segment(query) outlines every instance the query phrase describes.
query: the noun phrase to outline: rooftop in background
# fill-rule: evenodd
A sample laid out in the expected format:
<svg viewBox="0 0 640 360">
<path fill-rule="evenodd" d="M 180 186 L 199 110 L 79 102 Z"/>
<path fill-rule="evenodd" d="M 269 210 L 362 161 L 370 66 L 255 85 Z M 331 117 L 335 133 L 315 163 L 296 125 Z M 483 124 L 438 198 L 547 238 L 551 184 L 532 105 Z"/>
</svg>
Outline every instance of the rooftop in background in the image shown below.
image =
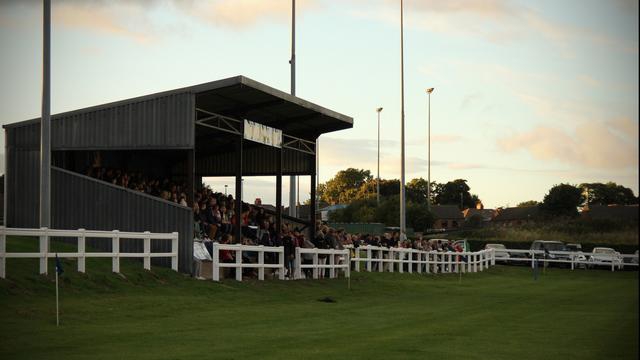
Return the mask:
<svg viewBox="0 0 640 360">
<path fill-rule="evenodd" d="M 431 211 L 433 214 L 435 219 L 443 219 L 460 220 L 464 219 L 463 214 L 460 210 L 457 205 L 431 205 Z"/>
<path fill-rule="evenodd" d="M 609 220 L 632 221 L 638 221 L 639 217 L 639 209 L 638 205 L 590 205 L 588 209 L 584 209 L 581 214 L 583 216 L 595 220 Z"/>
<path fill-rule="evenodd" d="M 118 101 L 71 111 L 53 115 L 52 120 L 71 117 L 113 108 L 117 108 L 127 105 L 165 98 L 173 95 L 186 93 L 195 94 L 196 98 L 196 107 L 230 117 L 249 120 L 282 130 L 285 134 L 306 138 L 314 138 L 321 134 L 349 128 L 353 126 L 352 118 L 307 101 L 243 76 L 237 76 L 220 80 Z M 35 123 L 39 123 L 39 118 L 3 125 L 4 128 L 22 127 Z"/>
<path fill-rule="evenodd" d="M 464 217 L 466 219 L 471 217 L 472 216 L 477 215 L 481 216 L 483 221 L 490 221 L 495 217 L 496 213 L 497 212 L 493 209 L 484 209 L 468 208 L 463 211 Z"/>
<path fill-rule="evenodd" d="M 499 210 L 493 221 L 503 221 L 522 220 L 526 220 L 534 218 L 538 215 L 539 211 L 539 206 L 528 206 L 526 207 L 518 207 L 506 208 Z"/>
</svg>

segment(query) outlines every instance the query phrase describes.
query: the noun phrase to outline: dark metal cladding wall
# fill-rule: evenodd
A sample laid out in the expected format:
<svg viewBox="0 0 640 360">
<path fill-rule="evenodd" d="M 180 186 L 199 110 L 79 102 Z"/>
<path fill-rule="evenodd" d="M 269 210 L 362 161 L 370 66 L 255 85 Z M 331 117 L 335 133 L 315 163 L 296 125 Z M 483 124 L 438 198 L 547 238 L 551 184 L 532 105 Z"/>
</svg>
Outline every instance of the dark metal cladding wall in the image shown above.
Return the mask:
<svg viewBox="0 0 640 360">
<path fill-rule="evenodd" d="M 194 144 L 194 112 L 195 96 L 190 93 L 180 93 L 142 101 L 102 107 L 95 109 L 81 110 L 67 114 L 53 116 L 51 128 L 51 138 L 52 150 L 95 149 L 155 149 L 192 148 Z M 14 128 L 16 147 L 33 146 L 31 134 L 38 132 L 34 145 L 39 148 L 39 122 L 34 122 L 27 125 Z"/>
<path fill-rule="evenodd" d="M 116 186 L 62 169 L 52 166 L 52 224 L 54 228 L 65 229 L 118 230 L 122 231 L 179 232 L 179 268 L 181 272 L 192 273 L 193 251 L 193 217 L 191 209 L 180 206 L 161 199 Z M 142 252 L 142 241 L 122 240 L 120 247 L 121 252 Z M 152 252 L 169 252 L 171 248 L 170 241 L 152 241 Z M 109 243 L 88 240 L 87 245 L 108 251 L 112 250 Z M 154 263 L 170 267 L 170 259 L 163 259 Z"/>
<path fill-rule="evenodd" d="M 246 148 L 243 152 L 243 176 L 276 175 L 276 148 L 266 147 L 261 147 Z M 196 173 L 200 176 L 235 176 L 235 168 L 236 154 L 232 152 L 214 155 L 209 157 L 197 158 L 196 163 Z M 309 175 L 312 171 L 310 159 L 314 159 L 313 155 L 286 149 L 283 155 L 283 174 L 288 175 Z M 196 157 L 199 156 L 196 149 Z"/>
<path fill-rule="evenodd" d="M 5 150 L 7 154 L 6 174 L 7 188 L 7 203 L 6 226 L 15 227 L 39 227 L 39 189 L 40 171 L 39 167 L 40 161 L 39 140 L 40 134 L 39 127 L 6 128 L 6 145 Z"/>
</svg>

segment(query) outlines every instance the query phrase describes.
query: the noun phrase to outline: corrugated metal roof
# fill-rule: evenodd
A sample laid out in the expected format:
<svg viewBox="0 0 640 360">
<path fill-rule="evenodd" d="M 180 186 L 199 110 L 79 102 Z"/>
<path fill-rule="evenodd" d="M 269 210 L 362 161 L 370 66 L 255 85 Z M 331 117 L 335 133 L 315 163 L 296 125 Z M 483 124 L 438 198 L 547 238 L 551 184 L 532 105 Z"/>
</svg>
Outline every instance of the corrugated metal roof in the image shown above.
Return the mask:
<svg viewBox="0 0 640 360">
<path fill-rule="evenodd" d="M 56 119 L 80 117 L 85 118 L 92 114 L 104 112 L 110 112 L 114 109 L 126 109 L 133 104 L 153 102 L 165 98 L 171 98 L 181 94 L 192 94 L 196 96 L 196 107 L 201 107 L 223 115 L 241 117 L 283 130 L 287 134 L 308 138 L 314 138 L 323 133 L 349 128 L 353 126 L 352 118 L 276 89 L 243 76 L 237 76 L 229 78 L 192 86 L 157 93 L 57 114 L 52 117 L 52 131 L 55 131 L 53 125 Z M 11 128 L 28 126 L 40 122 L 39 118 L 5 125 L 4 128 Z M 123 110 L 122 115 L 126 115 L 128 110 Z"/>
</svg>

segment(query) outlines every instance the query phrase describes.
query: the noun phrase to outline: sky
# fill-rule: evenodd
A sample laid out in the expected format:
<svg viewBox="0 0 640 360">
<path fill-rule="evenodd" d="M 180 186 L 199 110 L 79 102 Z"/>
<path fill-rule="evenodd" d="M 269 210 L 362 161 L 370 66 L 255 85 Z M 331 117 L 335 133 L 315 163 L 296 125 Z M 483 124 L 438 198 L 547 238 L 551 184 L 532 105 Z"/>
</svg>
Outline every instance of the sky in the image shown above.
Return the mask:
<svg viewBox="0 0 640 360">
<path fill-rule="evenodd" d="M 404 31 L 406 178 L 427 177 L 427 88 L 435 87 L 431 97 L 431 179 L 440 183 L 464 178 L 486 207 L 513 206 L 528 200 L 541 201 L 553 184 L 615 181 L 638 192 L 638 74 L 638 1 L 608 0 L 517 1 L 513 0 L 406 0 Z M 291 0 L 111 0 L 52 0 L 52 114 L 238 75 L 245 76 L 286 92 L 290 91 Z M 400 1 L 383 0 L 298 0 L 296 23 L 296 92 L 299 97 L 354 118 L 354 128 L 324 135 L 320 139 L 320 182 L 325 182 L 338 171 L 352 166 L 376 173 L 377 139 L 377 108 L 382 106 L 381 120 L 380 177 L 400 179 Z M 0 124 L 5 124 L 39 117 L 41 109 L 42 59 L 42 1 L 0 1 Z M 245 178 L 245 200 L 261 197 L 264 203 L 276 203 L 274 178 Z M 207 179 L 216 190 L 234 192 L 231 178 Z M 300 200 L 309 198 L 309 177 L 300 177 Z M 285 188 L 283 203 L 288 203 L 288 192 Z M 4 137 L 0 137 L 0 149 L 4 149 Z"/>
</svg>

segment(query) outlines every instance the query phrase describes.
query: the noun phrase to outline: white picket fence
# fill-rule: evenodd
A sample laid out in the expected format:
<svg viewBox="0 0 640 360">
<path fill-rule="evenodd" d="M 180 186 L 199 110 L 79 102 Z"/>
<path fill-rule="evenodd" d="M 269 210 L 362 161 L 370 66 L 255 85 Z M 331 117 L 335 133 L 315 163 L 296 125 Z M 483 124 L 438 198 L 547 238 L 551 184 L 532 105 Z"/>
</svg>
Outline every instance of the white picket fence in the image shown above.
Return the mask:
<svg viewBox="0 0 640 360">
<path fill-rule="evenodd" d="M 419 273 L 442 273 L 475 272 L 482 271 L 495 264 L 494 249 L 488 249 L 475 252 L 451 252 L 425 251 L 409 248 L 391 248 L 366 245 L 357 248 L 349 247 L 353 250 L 354 254 L 350 261 L 354 263 L 354 269 L 359 272 L 364 263 L 365 271 L 390 272 L 397 271 L 401 273 L 405 271 L 411 273 L 415 271 Z"/>
<path fill-rule="evenodd" d="M 295 249 L 295 279 L 302 279 L 306 278 L 304 269 L 312 269 L 312 279 L 323 278 L 328 268 L 329 274 L 329 278 L 336 278 L 341 269 L 345 278 L 350 278 L 350 249 L 341 250 L 331 249 L 303 248 L 299 247 Z M 311 255 L 311 263 L 304 263 L 305 255 Z"/>
<path fill-rule="evenodd" d="M 595 254 L 587 252 L 553 251 L 516 249 L 506 249 L 504 250 L 497 250 L 497 255 L 496 259 L 500 262 L 519 263 L 527 263 L 533 268 L 536 266 L 546 266 L 550 264 L 566 264 L 573 270 L 577 267 L 584 267 L 601 266 L 610 267 L 611 271 L 620 270 L 626 267 L 638 267 L 638 255 L 632 254 Z M 624 260 L 629 258 L 629 262 Z"/>
<path fill-rule="evenodd" d="M 15 228 L 0 227 L 0 278 L 6 278 L 6 258 L 39 258 L 39 272 L 46 275 L 48 271 L 48 259 L 57 257 L 62 258 L 77 258 L 77 271 L 84 273 L 86 269 L 86 258 L 112 258 L 112 272 L 120 273 L 120 258 L 143 258 L 143 268 L 149 270 L 151 266 L 151 258 L 171 257 L 171 269 L 178 271 L 178 233 L 122 232 L 117 230 L 109 231 L 101 231 L 80 229 L 76 230 L 63 230 L 43 228 L 37 229 Z M 7 236 L 39 237 L 39 252 L 6 252 L 6 240 Z M 77 252 L 50 252 L 50 238 L 62 238 L 77 238 Z M 86 252 L 86 238 L 110 240 L 112 244 L 112 252 Z M 120 252 L 120 239 L 129 239 L 143 241 L 143 253 L 130 253 Z M 171 253 L 151 253 L 151 240 L 171 240 Z"/>
<path fill-rule="evenodd" d="M 246 268 L 258 269 L 258 279 L 264 281 L 265 269 L 277 269 L 279 280 L 284 280 L 285 276 L 284 247 L 266 247 L 261 245 L 257 246 L 234 244 L 221 244 L 214 242 L 212 248 L 212 281 L 220 281 L 220 269 L 227 268 L 235 268 L 235 279 L 242 282 L 242 270 Z M 231 263 L 220 262 L 220 251 L 230 251 L 234 252 L 235 261 Z M 243 252 L 253 252 L 257 253 L 257 263 L 247 263 L 243 262 Z M 265 263 L 264 258 L 264 253 L 276 253 L 279 261 L 275 264 Z"/>
</svg>

